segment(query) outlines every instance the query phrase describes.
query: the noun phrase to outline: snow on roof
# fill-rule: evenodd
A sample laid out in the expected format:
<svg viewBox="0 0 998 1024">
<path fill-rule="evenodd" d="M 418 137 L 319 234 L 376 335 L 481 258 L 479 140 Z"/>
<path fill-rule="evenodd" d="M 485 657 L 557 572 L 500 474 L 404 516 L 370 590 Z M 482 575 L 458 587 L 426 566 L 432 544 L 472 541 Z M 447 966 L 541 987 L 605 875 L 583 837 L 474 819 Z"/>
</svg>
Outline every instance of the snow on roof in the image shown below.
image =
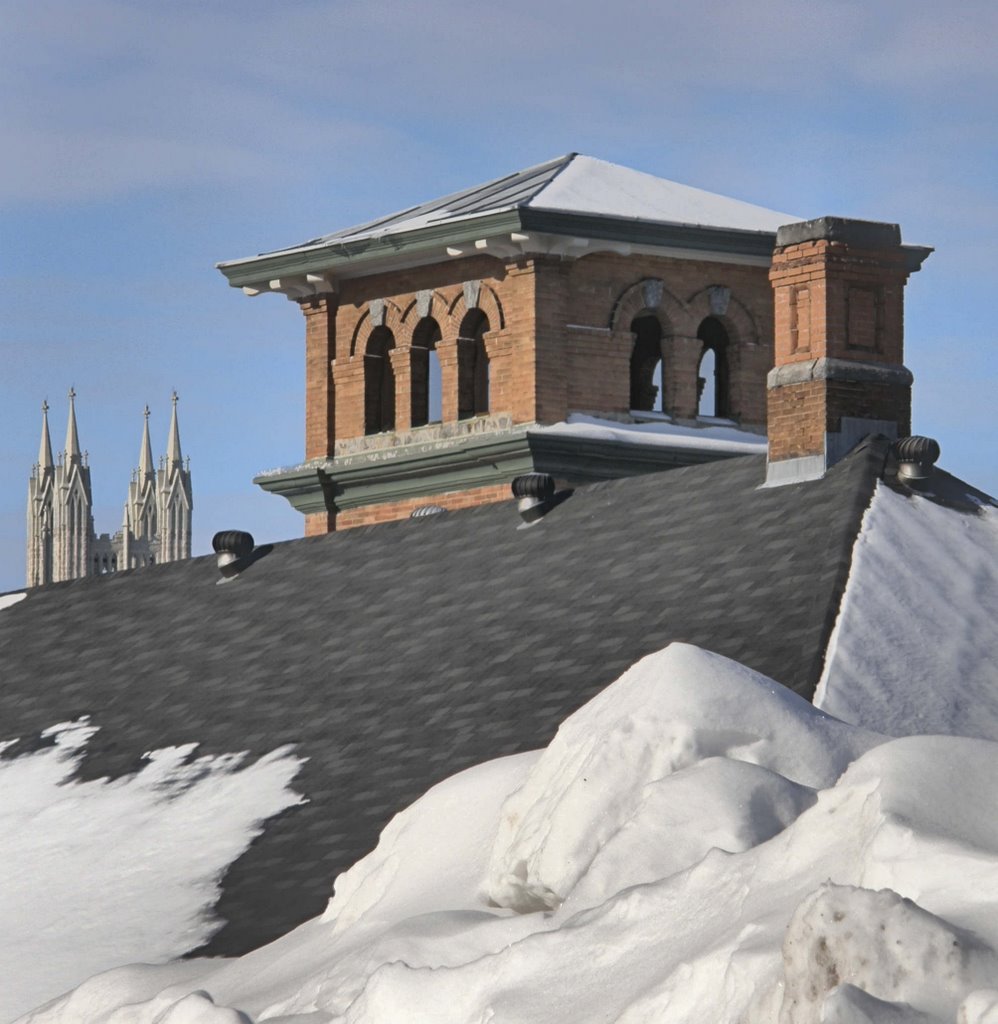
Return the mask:
<svg viewBox="0 0 998 1024">
<path fill-rule="evenodd" d="M 7 1021 L 93 974 L 132 960 L 167 962 L 206 940 L 222 923 L 213 913 L 223 874 L 261 831 L 263 820 L 302 801 L 291 783 L 302 762 L 285 747 L 250 763 L 238 752 L 196 756 L 193 744 L 150 751 L 132 774 L 117 780 L 79 778 L 77 773 L 96 728 L 85 718 L 52 726 L 44 735 L 49 744 L 30 754 L 0 760 L 0 863 L 4 875 L 0 894 L 0 915 L 7 938 L 1 950 L 0 1020 Z M 53 938 L 67 927 L 70 921 L 75 940 L 60 949 Z M 156 866 L 153 877 L 147 871 L 152 858 Z M 99 893 L 99 912 L 95 912 L 94 893 Z"/>
<path fill-rule="evenodd" d="M 277 252 L 284 252 L 404 233 L 439 224 L 462 221 L 521 208 L 669 224 L 774 233 L 779 226 L 801 220 L 798 216 L 774 211 L 588 156 L 573 153 L 416 206 L 366 223 L 328 234 Z"/>
<path fill-rule="evenodd" d="M 675 449 L 685 449 L 729 452 L 733 454 L 765 454 L 768 445 L 767 438 L 732 426 L 716 425 L 684 426 L 669 422 L 628 423 L 594 417 L 579 413 L 571 413 L 564 422 L 530 429 L 529 433 L 636 444 Z"/>
<path fill-rule="evenodd" d="M 533 208 L 646 220 L 666 223 L 754 231 L 775 232 L 780 226 L 801 220 L 798 216 L 778 212 L 592 157 L 577 155 L 525 204 Z"/>
<path fill-rule="evenodd" d="M 893 735 L 940 733 L 998 738 L 998 508 L 982 503 L 975 513 L 946 507 L 925 497 L 899 493 L 880 483 L 863 521 L 836 627 L 830 641 L 824 672 L 815 695 L 815 703 L 839 718 Z"/>
<path fill-rule="evenodd" d="M 180 975 L 176 965 L 123 967 L 98 976 L 31 1015 L 31 1024 L 68 1024 L 82 1020 L 232 1024 L 238 1021 L 403 1021 L 412 1024 L 686 1021 L 696 1024 L 845 1021 L 989 1024 L 998 1004 L 998 764 L 995 742 L 947 736 L 886 737 L 837 721 L 763 676 L 700 649 L 678 643 L 643 660 L 569 719 L 546 751 L 489 762 L 438 784 L 390 823 L 375 850 L 338 879 L 327 913 L 270 945 L 238 959 L 188 961 Z"/>
</svg>

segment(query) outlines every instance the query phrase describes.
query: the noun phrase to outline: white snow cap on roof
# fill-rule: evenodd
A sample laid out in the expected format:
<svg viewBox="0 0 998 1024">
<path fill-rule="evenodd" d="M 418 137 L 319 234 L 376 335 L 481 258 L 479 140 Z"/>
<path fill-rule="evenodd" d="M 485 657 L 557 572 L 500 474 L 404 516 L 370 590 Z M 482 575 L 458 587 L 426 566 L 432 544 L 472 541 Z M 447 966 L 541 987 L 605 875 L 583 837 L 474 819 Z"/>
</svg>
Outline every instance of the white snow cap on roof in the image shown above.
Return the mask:
<svg viewBox="0 0 998 1024">
<path fill-rule="evenodd" d="M 799 216 L 775 211 L 682 184 L 644 172 L 584 155 L 575 155 L 558 174 L 525 204 L 533 208 L 620 217 L 680 224 L 759 231 L 776 231 L 780 226 L 802 220 Z"/>
</svg>

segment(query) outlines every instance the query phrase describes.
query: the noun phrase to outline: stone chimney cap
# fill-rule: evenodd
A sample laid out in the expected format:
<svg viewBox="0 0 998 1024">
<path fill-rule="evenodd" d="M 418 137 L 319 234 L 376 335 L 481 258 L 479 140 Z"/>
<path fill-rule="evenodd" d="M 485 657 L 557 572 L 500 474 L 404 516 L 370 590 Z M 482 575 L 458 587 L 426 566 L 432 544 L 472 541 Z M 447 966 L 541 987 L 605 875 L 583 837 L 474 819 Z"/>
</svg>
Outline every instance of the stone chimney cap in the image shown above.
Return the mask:
<svg viewBox="0 0 998 1024">
<path fill-rule="evenodd" d="M 901 232 L 898 224 L 827 216 L 812 220 L 784 225 L 778 229 L 776 239 L 777 248 L 819 240 L 837 241 L 862 249 L 891 249 L 901 246 Z"/>
</svg>

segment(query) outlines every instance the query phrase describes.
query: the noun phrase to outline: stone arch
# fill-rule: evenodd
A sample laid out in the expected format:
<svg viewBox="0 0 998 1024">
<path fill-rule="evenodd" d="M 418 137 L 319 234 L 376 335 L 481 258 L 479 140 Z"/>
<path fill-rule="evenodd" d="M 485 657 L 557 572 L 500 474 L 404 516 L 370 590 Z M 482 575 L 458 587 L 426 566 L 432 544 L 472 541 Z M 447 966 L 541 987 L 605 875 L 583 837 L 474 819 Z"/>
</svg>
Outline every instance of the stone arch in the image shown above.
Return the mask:
<svg viewBox="0 0 998 1024">
<path fill-rule="evenodd" d="M 501 301 L 494 289 L 483 281 L 471 282 L 478 285 L 477 301 L 469 304 L 466 294 L 467 289 L 463 288 L 452 301 L 448 310 L 450 325 L 456 330 L 462 322 L 466 314 L 473 309 L 480 309 L 488 320 L 492 331 L 497 331 L 505 328 L 505 316 Z"/>
<path fill-rule="evenodd" d="M 731 289 L 719 282 L 696 291 L 686 302 L 694 317 L 694 331 L 698 337 L 702 337 L 705 324 L 712 319 L 722 326 L 728 340 L 724 354 L 724 366 L 715 361 L 714 370 L 715 382 L 718 372 L 722 373 L 722 415 L 738 419 L 742 414 L 745 401 L 745 389 L 750 385 L 745 381 L 746 359 L 751 366 L 751 359 L 745 349 L 760 346 L 760 335 L 755 319 L 743 302 L 733 294 Z M 707 348 L 701 351 L 697 372 L 698 412 L 701 406 L 704 385 L 700 384 L 702 360 Z M 721 353 L 715 353 L 715 360 L 719 359 Z M 715 404 L 715 415 L 719 414 Z"/>
<path fill-rule="evenodd" d="M 364 433 L 368 435 L 394 430 L 396 426 L 396 376 L 391 354 L 396 347 L 395 335 L 386 324 L 380 324 L 373 327 L 366 340 L 364 354 L 360 357 L 363 362 L 364 400 Z"/>
<path fill-rule="evenodd" d="M 464 419 L 488 413 L 490 409 L 491 371 L 491 362 L 484 337 L 492 330 L 487 313 L 477 304 L 464 313 L 457 330 L 457 383 L 458 419 Z"/>
<path fill-rule="evenodd" d="M 425 311 L 420 300 L 421 292 L 417 292 L 401 313 L 400 321 L 412 329 L 425 317 L 432 317 L 440 323 L 448 321 L 450 316 L 449 309 L 450 304 L 445 296 L 440 292 L 434 289 L 427 289 L 429 296 L 429 302 L 425 304 Z"/>
<path fill-rule="evenodd" d="M 744 304 L 723 285 L 715 284 L 702 289 L 689 298 L 686 304 L 693 320 L 693 334 L 705 318 L 713 317 L 721 322 L 727 331 L 733 347 L 748 344 L 755 345 L 759 343 L 759 332 L 754 318 Z M 722 295 L 717 294 L 723 289 L 728 294 Z"/>
<path fill-rule="evenodd" d="M 634 410 L 651 411 L 664 402 L 663 385 L 664 376 L 663 327 L 661 318 L 655 313 L 643 312 L 631 321 L 628 328 L 634 337 L 629 360 L 630 388 L 629 409 Z"/>
<path fill-rule="evenodd" d="M 643 313 L 653 313 L 659 316 L 665 333 L 670 334 L 688 335 L 695 332 L 695 324 L 686 304 L 666 289 L 662 280 L 654 278 L 645 278 L 629 286 L 619 295 L 612 308 L 608 324 L 611 331 L 627 331 L 631 322 Z"/>
<path fill-rule="evenodd" d="M 429 423 L 442 421 L 443 406 L 441 365 L 437 345 L 443 337 L 439 322 L 430 306 L 427 315 L 419 317 L 412 326 L 409 338 L 409 365 L 410 419 L 412 427 L 424 426 Z"/>
<path fill-rule="evenodd" d="M 396 339 L 404 336 L 404 330 L 402 314 L 400 309 L 396 303 L 388 299 L 371 301 L 358 321 L 353 333 L 350 350 L 351 357 L 364 354 L 371 335 L 375 329 L 381 326 L 387 327 Z M 375 318 L 372 314 L 372 306 L 379 302 L 383 303 L 383 315 L 376 323 Z"/>
</svg>

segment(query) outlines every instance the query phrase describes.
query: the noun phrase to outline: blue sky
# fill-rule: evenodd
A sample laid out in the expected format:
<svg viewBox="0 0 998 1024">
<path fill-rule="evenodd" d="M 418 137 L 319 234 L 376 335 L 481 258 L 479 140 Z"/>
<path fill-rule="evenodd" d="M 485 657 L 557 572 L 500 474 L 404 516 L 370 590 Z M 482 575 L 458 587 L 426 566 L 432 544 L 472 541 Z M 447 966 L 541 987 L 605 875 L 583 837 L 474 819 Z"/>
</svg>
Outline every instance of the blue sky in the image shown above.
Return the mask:
<svg viewBox="0 0 998 1024">
<path fill-rule="evenodd" d="M 299 535 L 302 521 L 283 501 L 252 486 L 255 472 L 299 461 L 303 447 L 303 328 L 297 307 L 276 295 L 249 299 L 227 285 L 213 264 L 296 242 L 574 150 L 804 217 L 834 214 L 900 222 L 905 241 L 937 247 L 908 287 L 906 361 L 915 374 L 914 430 L 939 438 L 945 467 L 998 494 L 996 320 L 992 307 L 998 273 L 998 5 L 980 0 L 944 5 L 916 0 L 708 0 L 690 3 L 429 0 L 425 3 L 100 0 L 0 0 L 0 456 L 0 591 L 23 585 L 25 484 L 38 448 L 41 400 L 48 398 L 55 445 L 63 441 L 67 388 L 75 386 L 81 441 L 91 454 L 97 532 L 115 530 L 139 448 L 144 404 L 151 405 L 154 450 L 164 449 L 171 388 L 180 392 L 181 435 L 195 477 L 195 552 L 205 552 L 218 528 L 249 529 L 261 542 Z"/>
</svg>

